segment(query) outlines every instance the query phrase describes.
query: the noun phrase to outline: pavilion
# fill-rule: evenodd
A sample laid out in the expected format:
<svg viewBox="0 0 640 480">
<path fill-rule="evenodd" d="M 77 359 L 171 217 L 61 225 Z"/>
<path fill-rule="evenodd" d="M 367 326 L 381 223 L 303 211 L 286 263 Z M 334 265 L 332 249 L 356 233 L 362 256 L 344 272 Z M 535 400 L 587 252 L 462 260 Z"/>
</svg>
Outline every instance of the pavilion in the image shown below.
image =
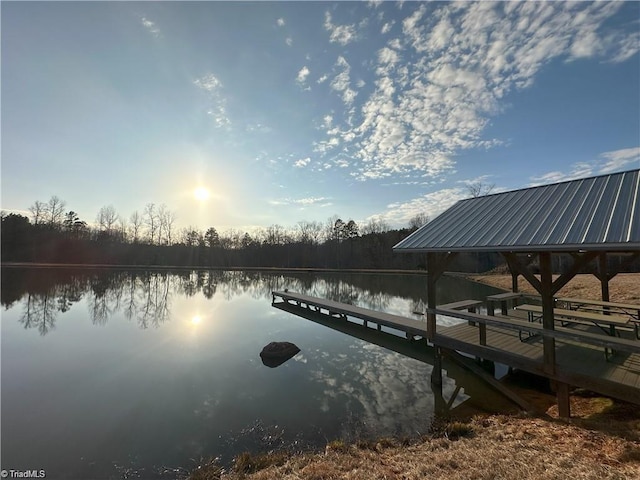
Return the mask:
<svg viewBox="0 0 640 480">
<path fill-rule="evenodd" d="M 427 338 L 432 341 L 435 336 L 435 310 L 437 306 L 435 283 L 452 259 L 460 252 L 497 252 L 504 256 L 512 276 L 512 290 L 518 292 L 518 276 L 524 277 L 540 295 L 542 304 L 542 327 L 546 330 L 554 330 L 554 295 L 578 273 L 591 272 L 600 280 L 602 300 L 609 301 L 609 281 L 618 273 L 627 269 L 640 258 L 640 169 L 499 193 L 460 201 L 396 245 L 393 251 L 401 253 L 426 253 L 428 277 L 427 286 Z M 543 336 L 544 370 L 553 375 L 555 367 L 555 337 Z M 552 274 L 553 258 L 558 256 L 570 257 L 570 265 L 554 281 Z M 568 385 L 558 382 L 557 387 L 559 409 L 568 415 Z M 612 267 L 609 261 L 611 254 L 623 259 Z"/>
</svg>

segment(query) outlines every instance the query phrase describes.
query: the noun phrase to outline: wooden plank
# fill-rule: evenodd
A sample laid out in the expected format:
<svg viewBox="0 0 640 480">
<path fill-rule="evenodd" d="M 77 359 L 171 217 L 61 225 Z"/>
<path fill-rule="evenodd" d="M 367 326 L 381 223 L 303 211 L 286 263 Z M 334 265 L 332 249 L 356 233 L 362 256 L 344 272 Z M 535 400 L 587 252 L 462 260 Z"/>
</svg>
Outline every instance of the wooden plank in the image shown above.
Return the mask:
<svg viewBox="0 0 640 480">
<path fill-rule="evenodd" d="M 524 297 L 524 293 L 512 292 L 508 292 L 504 293 L 487 296 L 487 300 L 494 301 L 499 301 L 516 299 Z"/>
<path fill-rule="evenodd" d="M 294 293 L 275 291 L 272 294 L 274 298 L 279 297 L 288 302 L 293 302 L 299 305 L 303 303 L 310 307 L 322 308 L 334 314 L 342 314 L 377 323 L 389 327 L 401 330 L 414 335 L 426 336 L 426 323 L 409 318 L 377 311 L 337 302 L 331 300 Z"/>
<path fill-rule="evenodd" d="M 477 300 L 463 300 L 446 304 L 440 305 L 436 308 L 442 308 L 454 310 L 473 308 L 483 305 L 483 301 Z"/>
</svg>

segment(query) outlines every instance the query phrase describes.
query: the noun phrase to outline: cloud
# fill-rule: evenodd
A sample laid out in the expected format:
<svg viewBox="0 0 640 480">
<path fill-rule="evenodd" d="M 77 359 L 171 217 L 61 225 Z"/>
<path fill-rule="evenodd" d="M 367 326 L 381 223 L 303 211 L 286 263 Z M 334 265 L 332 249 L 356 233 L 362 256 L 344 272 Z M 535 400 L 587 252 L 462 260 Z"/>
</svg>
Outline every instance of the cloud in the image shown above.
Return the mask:
<svg viewBox="0 0 640 480">
<path fill-rule="evenodd" d="M 548 172 L 542 175 L 531 177 L 529 186 L 534 186 L 573 180 L 587 177 L 599 174 L 606 174 L 623 170 L 630 165 L 636 168 L 640 165 L 640 147 L 634 147 L 615 151 L 603 152 L 596 160 L 590 161 L 578 162 L 571 165 L 569 171 L 565 172 L 561 171 L 554 171 Z"/>
<path fill-rule="evenodd" d="M 226 100 L 222 94 L 222 84 L 218 78 L 213 74 L 210 73 L 198 79 L 193 82 L 197 87 L 206 92 L 209 100 L 209 105 L 206 113 L 212 117 L 217 127 L 224 127 L 229 126 L 231 122 L 226 113 Z"/>
<path fill-rule="evenodd" d="M 381 29 L 381 34 L 385 34 L 389 32 L 395 23 L 394 21 L 391 21 L 384 24 Z"/>
<path fill-rule="evenodd" d="M 334 127 L 339 127 L 341 152 L 348 151 L 354 160 L 354 176 L 362 180 L 383 178 L 399 174 L 433 178 L 442 177 L 453 170 L 455 157 L 462 151 L 475 148 L 488 148 L 501 143 L 499 139 L 485 138 L 485 130 L 491 118 L 503 111 L 506 94 L 530 87 L 543 67 L 554 60 L 570 61 L 585 58 L 602 58 L 608 61 L 622 61 L 638 53 L 640 34 L 630 26 L 614 33 L 602 33 L 602 25 L 621 8 L 621 3 L 545 2 L 449 2 L 440 4 L 418 4 L 399 24 L 401 31 L 373 54 L 373 59 L 361 65 L 372 70 L 374 81 L 367 84 L 372 87 L 365 95 L 356 91 L 351 82 L 351 67 L 342 55 L 333 67 L 337 73 L 330 83 L 331 89 L 339 93 L 346 108 L 344 115 L 335 114 Z M 339 32 L 328 11 L 325 15 L 325 27 L 331 34 L 331 40 L 345 45 L 356 38 L 355 26 Z M 332 150 L 326 140 L 315 144 L 317 152 L 329 155 Z M 566 175 L 582 174 L 589 168 L 578 165 Z M 383 28 L 385 35 L 391 31 L 391 25 Z"/>
<path fill-rule="evenodd" d="M 288 37 L 285 40 L 285 42 L 288 46 L 292 46 L 293 45 L 293 41 L 292 37 Z"/>
<path fill-rule="evenodd" d="M 301 168 L 307 166 L 310 162 L 311 161 L 310 157 L 305 157 L 307 158 L 297 160 L 294 164 L 294 167 Z"/>
<path fill-rule="evenodd" d="M 157 38 L 161 37 L 161 32 L 154 22 L 144 17 L 141 18 L 141 23 L 144 28 L 152 35 Z"/>
<path fill-rule="evenodd" d="M 328 76 L 327 74 L 323 74 L 319 79 L 318 77 L 317 83 L 320 84 L 324 83 L 328 78 Z"/>
<path fill-rule="evenodd" d="M 440 214 L 460 200 L 470 197 L 467 190 L 462 188 L 449 188 L 436 191 L 406 202 L 393 203 L 387 206 L 387 210 L 383 213 L 369 217 L 367 220 L 383 221 L 391 225 L 398 226 L 406 226 L 411 218 L 418 214 L 425 213 L 432 219 Z"/>
<path fill-rule="evenodd" d="M 325 12 L 325 18 L 324 27 L 330 34 L 330 42 L 339 44 L 344 46 L 356 40 L 357 36 L 356 28 L 354 24 L 350 25 L 334 25 L 331 20 L 331 15 L 329 12 Z"/>
<path fill-rule="evenodd" d="M 282 27 L 285 26 L 285 22 L 284 18 L 278 18 L 276 22 L 278 27 Z"/>
<path fill-rule="evenodd" d="M 535 186 L 561 182 L 584 178 L 594 175 L 594 165 L 591 163 L 583 162 L 579 162 L 571 165 L 569 172 L 554 171 L 538 176 L 531 177 L 532 182 L 528 186 Z"/>
<path fill-rule="evenodd" d="M 303 66 L 299 72 L 298 73 L 296 78 L 296 82 L 301 85 L 305 85 L 308 75 L 309 77 L 310 72 L 309 68 L 307 66 Z"/>
<path fill-rule="evenodd" d="M 287 198 L 271 200 L 270 199 L 269 204 L 276 206 L 298 205 L 304 207 L 313 205 L 317 205 L 323 207 L 331 205 L 329 197 L 308 197 L 306 198 L 295 199 Z"/>
<path fill-rule="evenodd" d="M 633 147 L 635 148 L 630 148 L 607 152 L 601 154 L 600 156 L 606 163 L 600 167 L 600 173 L 609 173 L 623 168 L 631 164 L 635 167 L 640 167 L 640 147 Z"/>
<path fill-rule="evenodd" d="M 342 99 L 345 104 L 350 107 L 358 93 L 350 87 L 350 74 L 351 68 L 349 64 L 343 56 L 339 56 L 334 67 L 341 70 L 334 78 L 330 84 L 332 89 L 342 94 Z"/>
</svg>

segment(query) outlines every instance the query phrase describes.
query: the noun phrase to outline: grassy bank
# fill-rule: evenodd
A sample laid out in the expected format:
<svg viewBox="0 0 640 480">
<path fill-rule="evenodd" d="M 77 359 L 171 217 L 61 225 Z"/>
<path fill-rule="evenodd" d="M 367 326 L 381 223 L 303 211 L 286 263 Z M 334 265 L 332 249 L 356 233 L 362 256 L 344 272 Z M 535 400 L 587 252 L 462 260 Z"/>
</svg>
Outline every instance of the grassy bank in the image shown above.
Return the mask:
<svg viewBox="0 0 640 480">
<path fill-rule="evenodd" d="M 384 439 L 347 445 L 339 441 L 330 442 L 323 452 L 294 454 L 272 453 L 254 456 L 245 454 L 239 456 L 232 471 L 223 472 L 215 464 L 203 467 L 193 472 L 191 479 L 262 480 L 270 479 L 301 480 L 363 479 L 367 480 L 470 479 L 630 479 L 640 478 L 640 420 L 635 407 L 596 397 L 573 400 L 582 407 L 578 418 L 562 421 L 552 417 L 538 418 L 499 415 L 479 416 L 464 422 L 451 422 L 436 426 L 430 435 L 412 443 L 407 443 L 397 439 Z"/>
<path fill-rule="evenodd" d="M 623 273 L 615 276 L 609 283 L 610 297 L 611 301 L 626 303 L 640 303 L 640 273 Z M 581 274 L 576 276 L 558 292 L 557 296 L 572 297 L 597 300 L 601 299 L 601 288 L 599 280 L 593 275 L 589 274 Z M 506 290 L 511 290 L 511 276 L 507 274 L 470 274 L 466 276 L 468 279 L 491 285 Z M 529 283 L 521 277 L 519 277 L 519 291 L 526 293 L 537 293 Z M 556 274 L 553 279 L 557 278 Z"/>
</svg>

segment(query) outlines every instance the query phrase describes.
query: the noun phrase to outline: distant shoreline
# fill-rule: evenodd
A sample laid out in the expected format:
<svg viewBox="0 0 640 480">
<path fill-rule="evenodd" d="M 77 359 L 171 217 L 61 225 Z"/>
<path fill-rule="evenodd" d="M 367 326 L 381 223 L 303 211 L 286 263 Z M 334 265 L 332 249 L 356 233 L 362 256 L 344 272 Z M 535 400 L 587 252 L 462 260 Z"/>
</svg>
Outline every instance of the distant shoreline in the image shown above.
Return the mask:
<svg viewBox="0 0 640 480">
<path fill-rule="evenodd" d="M 5 262 L 0 264 L 0 268 L 52 268 L 105 269 L 136 270 L 207 270 L 228 271 L 283 272 L 306 273 L 352 273 L 375 274 L 393 274 L 428 275 L 426 270 L 377 269 L 347 269 L 327 268 L 305 267 L 242 267 L 204 266 L 154 265 L 135 265 L 113 264 L 71 264 L 49 263 L 14 262 Z M 453 275 L 465 276 L 468 274 L 456 272 L 446 273 Z"/>
</svg>

